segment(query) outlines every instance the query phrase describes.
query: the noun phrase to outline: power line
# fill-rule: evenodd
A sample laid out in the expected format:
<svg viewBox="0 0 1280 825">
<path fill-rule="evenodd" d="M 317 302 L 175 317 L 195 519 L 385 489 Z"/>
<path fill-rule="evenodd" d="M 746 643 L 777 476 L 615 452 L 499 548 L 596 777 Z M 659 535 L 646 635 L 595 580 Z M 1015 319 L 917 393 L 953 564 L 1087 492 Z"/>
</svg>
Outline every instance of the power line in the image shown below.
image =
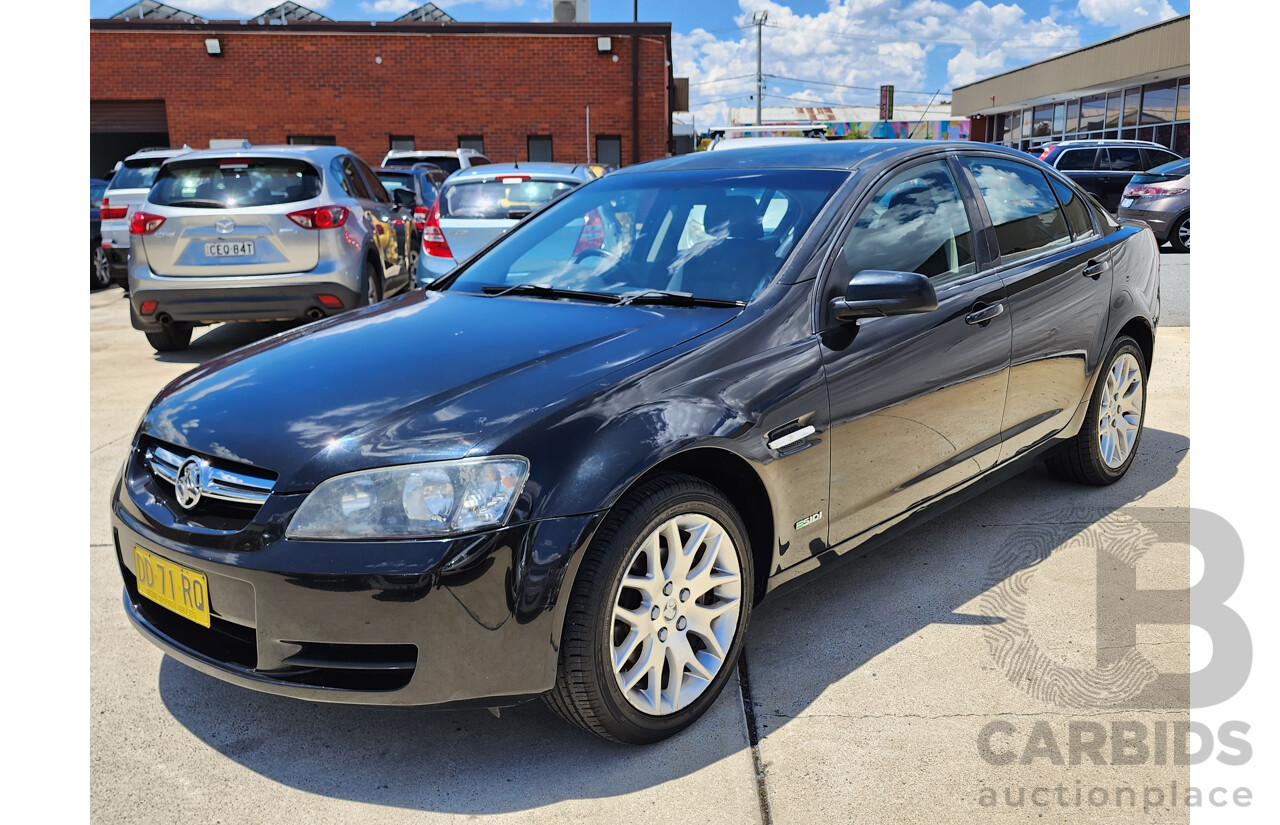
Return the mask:
<svg viewBox="0 0 1280 825">
<path fill-rule="evenodd" d="M 736 76 L 714 80 L 704 81 L 698 83 L 690 84 L 691 87 L 701 86 L 727 82 L 750 78 L 754 78 L 753 74 L 749 75 L 744 75 Z"/>
<path fill-rule="evenodd" d="M 809 80 L 773 75 L 765 75 L 768 77 L 776 80 L 807 84 L 827 86 L 855 90 L 875 92 L 879 91 L 879 87 L 864 87 L 813 80 Z M 931 96 L 938 92 L 933 92 L 895 89 L 895 94 L 913 94 Z M 949 90 L 942 90 L 949 94 Z"/>
<path fill-rule="evenodd" d="M 822 29 L 805 28 L 779 25 L 775 23 L 768 23 L 767 26 L 787 31 L 818 34 L 862 40 L 871 40 L 881 42 L 921 42 L 946 44 L 964 46 L 962 45 L 998 42 L 1007 45 L 1019 45 L 1042 46 L 1034 40 L 1019 40 L 993 36 L 989 38 L 968 37 L 963 39 L 954 37 L 932 38 L 923 37 L 858 34 Z"/>
</svg>

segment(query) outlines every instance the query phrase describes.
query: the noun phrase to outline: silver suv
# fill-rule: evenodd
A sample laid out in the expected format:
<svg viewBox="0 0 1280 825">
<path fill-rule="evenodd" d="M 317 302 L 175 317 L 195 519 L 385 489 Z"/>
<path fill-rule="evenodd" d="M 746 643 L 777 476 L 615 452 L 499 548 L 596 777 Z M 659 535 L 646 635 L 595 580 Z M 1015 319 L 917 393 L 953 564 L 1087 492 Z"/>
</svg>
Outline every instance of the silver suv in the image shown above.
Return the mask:
<svg viewBox="0 0 1280 825">
<path fill-rule="evenodd" d="M 384 156 L 381 166 L 386 167 L 412 167 L 415 163 L 428 162 L 440 166 L 447 174 L 492 163 L 487 157 L 474 149 L 459 148 L 455 150 L 391 150 Z"/>
<path fill-rule="evenodd" d="M 191 151 L 190 147 L 185 145 L 181 148 L 147 148 L 131 154 L 118 164 L 104 194 L 100 209 L 101 229 L 101 245 L 110 273 L 110 280 L 122 285 L 126 284 L 128 254 L 130 245 L 129 224 L 129 212 L 144 200 L 162 163 L 169 158 Z"/>
<path fill-rule="evenodd" d="M 177 157 L 162 166 L 146 198 L 129 217 L 134 251 L 128 260 L 131 320 L 158 352 L 187 347 L 194 326 L 229 321 L 316 319 L 370 303 L 411 284 L 412 272 L 406 256 L 411 211 L 390 197 L 374 172 L 360 158 L 341 146 L 250 146 L 239 151 L 197 151 Z"/>
</svg>

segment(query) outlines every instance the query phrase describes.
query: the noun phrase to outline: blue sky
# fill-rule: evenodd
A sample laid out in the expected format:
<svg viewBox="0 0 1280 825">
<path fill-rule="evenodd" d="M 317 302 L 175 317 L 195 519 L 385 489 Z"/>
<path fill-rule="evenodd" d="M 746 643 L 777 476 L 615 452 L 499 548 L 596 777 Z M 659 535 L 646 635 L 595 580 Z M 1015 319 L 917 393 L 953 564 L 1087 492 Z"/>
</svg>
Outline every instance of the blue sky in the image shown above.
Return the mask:
<svg viewBox="0 0 1280 825">
<path fill-rule="evenodd" d="M 927 103 L 937 90 L 944 100 L 953 87 L 1190 11 L 1190 0 L 1026 0 L 1016 3 L 950 0 L 638 0 L 640 20 L 672 22 L 675 74 L 690 77 L 692 107 L 699 123 L 727 120 L 728 107 L 754 107 L 755 31 L 750 25 L 754 11 L 765 10 L 770 15 L 764 34 L 765 105 L 875 104 L 875 88 L 884 82 L 896 85 L 896 103 Z M 549 21 L 551 0 L 438 0 L 437 5 L 461 21 Z M 338 20 L 390 20 L 421 4 L 416 0 L 313 0 L 301 3 Z M 279 0 L 169 0 L 171 5 L 214 19 L 253 17 Z M 590 0 L 592 21 L 630 21 L 633 13 L 633 0 Z M 110 16 L 128 6 L 130 0 L 90 0 L 90 16 Z"/>
</svg>

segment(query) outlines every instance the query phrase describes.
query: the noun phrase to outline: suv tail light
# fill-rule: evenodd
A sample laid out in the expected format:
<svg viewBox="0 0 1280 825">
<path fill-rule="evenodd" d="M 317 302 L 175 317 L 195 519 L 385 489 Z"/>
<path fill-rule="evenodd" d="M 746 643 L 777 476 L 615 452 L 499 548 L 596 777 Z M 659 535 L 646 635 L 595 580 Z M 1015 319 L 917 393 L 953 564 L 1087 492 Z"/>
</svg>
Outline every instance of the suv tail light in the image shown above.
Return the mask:
<svg viewBox="0 0 1280 825">
<path fill-rule="evenodd" d="M 453 258 L 452 253 L 440 227 L 439 226 L 438 203 L 433 205 L 425 220 L 422 232 L 422 249 L 424 254 L 434 257 Z"/>
<path fill-rule="evenodd" d="M 598 210 L 593 209 L 584 219 L 584 224 L 572 254 L 576 256 L 586 249 L 599 249 L 603 247 L 604 241 L 604 228 L 602 219 Z"/>
<path fill-rule="evenodd" d="M 349 214 L 348 207 L 336 205 L 332 206 L 321 206 L 289 213 L 286 216 L 302 228 L 316 230 L 338 227 L 344 225 Z"/>
<path fill-rule="evenodd" d="M 1157 186 L 1141 185 L 1128 185 L 1124 191 L 1123 197 L 1127 198 L 1148 197 L 1178 195 L 1189 191 L 1184 188 L 1170 188 Z"/>
<path fill-rule="evenodd" d="M 1051 144 L 1043 147 L 1041 152 L 1038 159 L 1045 160 L 1052 151 L 1056 146 L 1055 144 Z"/>
<path fill-rule="evenodd" d="M 110 207 L 109 202 L 109 198 L 104 197 L 101 203 L 99 214 L 101 220 L 111 220 L 122 219 L 126 217 L 128 210 L 127 206 L 123 207 Z"/>
<path fill-rule="evenodd" d="M 129 233 L 132 235 L 149 235 L 153 233 L 165 222 L 166 218 L 141 211 L 135 211 L 131 217 L 129 227 Z"/>
<path fill-rule="evenodd" d="M 416 229 L 420 231 L 425 228 L 426 221 L 430 212 L 430 208 L 422 205 L 414 206 L 413 215 L 413 221 Z"/>
</svg>

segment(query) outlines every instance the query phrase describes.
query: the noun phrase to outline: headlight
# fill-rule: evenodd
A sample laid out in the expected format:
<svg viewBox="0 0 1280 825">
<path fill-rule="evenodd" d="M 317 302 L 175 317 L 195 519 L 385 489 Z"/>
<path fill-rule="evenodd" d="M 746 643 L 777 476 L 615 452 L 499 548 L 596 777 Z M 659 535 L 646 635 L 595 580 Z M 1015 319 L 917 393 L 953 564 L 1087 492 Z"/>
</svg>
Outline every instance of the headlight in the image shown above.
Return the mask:
<svg viewBox="0 0 1280 825">
<path fill-rule="evenodd" d="M 406 465 L 356 472 L 327 479 L 308 495 L 292 519 L 285 535 L 292 539 L 385 539 L 441 537 L 504 524 L 528 476 L 528 460 L 514 455 Z"/>
</svg>

